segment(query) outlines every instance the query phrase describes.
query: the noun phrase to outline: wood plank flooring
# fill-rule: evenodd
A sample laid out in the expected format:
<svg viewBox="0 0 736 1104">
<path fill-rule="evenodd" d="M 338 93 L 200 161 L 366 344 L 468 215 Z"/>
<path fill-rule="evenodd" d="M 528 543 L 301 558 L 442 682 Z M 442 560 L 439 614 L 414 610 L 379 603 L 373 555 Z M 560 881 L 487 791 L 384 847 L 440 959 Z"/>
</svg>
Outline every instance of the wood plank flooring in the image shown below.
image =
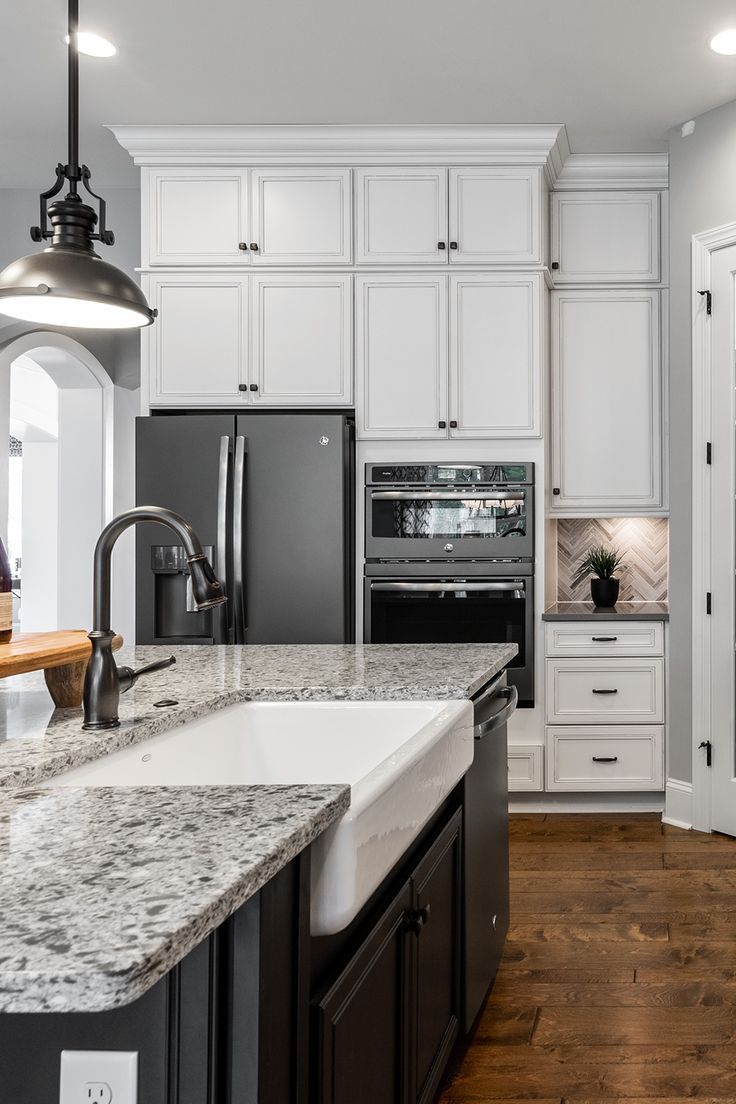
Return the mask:
<svg viewBox="0 0 736 1104">
<path fill-rule="evenodd" d="M 531 1100 L 539 1104 L 649 1104 L 683 1104 L 694 1099 L 703 1104 L 736 1104 L 736 840 L 663 826 L 657 814 L 625 816 L 533 815 L 511 817 L 511 925 L 503 963 L 494 990 L 470 1044 L 455 1055 L 436 1104 L 516 1104 Z"/>
</svg>

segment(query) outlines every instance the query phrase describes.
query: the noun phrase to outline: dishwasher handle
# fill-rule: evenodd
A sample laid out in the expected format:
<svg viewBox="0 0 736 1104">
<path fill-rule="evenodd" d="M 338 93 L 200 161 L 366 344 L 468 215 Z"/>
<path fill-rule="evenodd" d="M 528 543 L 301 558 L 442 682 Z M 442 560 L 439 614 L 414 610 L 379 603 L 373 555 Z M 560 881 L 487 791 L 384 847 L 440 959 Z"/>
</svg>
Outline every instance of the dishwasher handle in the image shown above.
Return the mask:
<svg viewBox="0 0 736 1104">
<path fill-rule="evenodd" d="M 500 698 L 505 700 L 506 704 L 496 711 L 485 721 L 475 726 L 474 731 L 474 740 L 480 740 L 495 730 L 506 724 L 516 708 L 518 701 L 518 689 L 514 686 L 502 687 L 497 690 L 493 698 Z"/>
</svg>

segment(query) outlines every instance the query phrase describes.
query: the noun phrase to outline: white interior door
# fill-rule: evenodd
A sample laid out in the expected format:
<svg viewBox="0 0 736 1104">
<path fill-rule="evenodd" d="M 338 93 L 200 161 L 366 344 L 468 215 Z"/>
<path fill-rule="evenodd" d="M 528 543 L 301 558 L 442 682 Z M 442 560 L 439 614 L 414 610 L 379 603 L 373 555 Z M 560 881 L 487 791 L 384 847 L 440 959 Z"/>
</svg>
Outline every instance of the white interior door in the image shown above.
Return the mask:
<svg viewBox="0 0 736 1104">
<path fill-rule="evenodd" d="M 714 830 L 736 836 L 736 730 L 734 720 L 734 672 L 735 650 L 734 627 L 736 612 L 734 578 L 736 560 L 734 539 L 736 475 L 734 441 L 735 413 L 734 392 L 735 382 L 734 367 L 736 300 L 736 245 L 712 254 L 711 287 L 714 307 L 711 322 L 712 359 L 711 384 L 711 419 L 712 461 L 710 479 L 711 615 L 708 619 L 711 637 L 711 670 L 712 824 Z"/>
</svg>

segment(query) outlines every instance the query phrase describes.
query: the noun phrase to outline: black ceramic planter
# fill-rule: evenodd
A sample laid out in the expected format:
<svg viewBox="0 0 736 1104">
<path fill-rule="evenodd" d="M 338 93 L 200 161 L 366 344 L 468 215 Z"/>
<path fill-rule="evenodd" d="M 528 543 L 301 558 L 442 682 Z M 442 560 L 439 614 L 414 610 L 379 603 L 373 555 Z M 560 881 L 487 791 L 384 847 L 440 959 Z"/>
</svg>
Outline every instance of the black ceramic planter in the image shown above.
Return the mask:
<svg viewBox="0 0 736 1104">
<path fill-rule="evenodd" d="M 614 578 L 603 579 L 599 578 L 591 578 L 591 593 L 593 602 L 596 607 L 605 608 L 611 608 L 615 606 L 619 595 L 619 588 L 620 584 L 618 579 Z"/>
</svg>

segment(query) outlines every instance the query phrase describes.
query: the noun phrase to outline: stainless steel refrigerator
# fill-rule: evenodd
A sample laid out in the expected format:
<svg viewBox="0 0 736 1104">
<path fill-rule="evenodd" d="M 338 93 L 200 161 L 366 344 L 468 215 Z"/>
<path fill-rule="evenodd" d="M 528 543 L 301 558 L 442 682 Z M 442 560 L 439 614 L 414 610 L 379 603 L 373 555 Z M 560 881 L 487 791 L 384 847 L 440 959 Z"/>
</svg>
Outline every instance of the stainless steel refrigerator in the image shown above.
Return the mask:
<svg viewBox="0 0 736 1104">
<path fill-rule="evenodd" d="M 164 414 L 136 419 L 136 503 L 166 506 L 182 514 L 192 524 L 226 590 L 228 602 L 217 610 L 193 612 L 182 548 L 171 543 L 171 532 L 154 524 L 137 527 L 136 574 L 136 637 L 139 644 L 214 643 L 341 643 L 354 641 L 354 421 L 341 413 L 253 413 Z"/>
</svg>

